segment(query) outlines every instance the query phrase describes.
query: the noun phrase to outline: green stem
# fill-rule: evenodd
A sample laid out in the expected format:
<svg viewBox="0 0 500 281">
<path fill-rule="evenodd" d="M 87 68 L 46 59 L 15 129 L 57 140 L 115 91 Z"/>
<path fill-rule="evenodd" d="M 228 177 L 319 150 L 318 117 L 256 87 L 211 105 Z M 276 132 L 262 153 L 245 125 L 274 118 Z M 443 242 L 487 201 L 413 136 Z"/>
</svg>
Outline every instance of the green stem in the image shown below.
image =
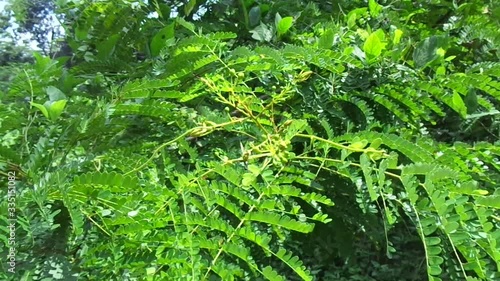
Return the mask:
<svg viewBox="0 0 500 281">
<path fill-rule="evenodd" d="M 244 2 L 244 0 L 241 0 L 239 1 L 242 8 L 242 11 L 244 19 L 245 26 L 248 31 L 249 29 L 249 21 L 248 12 Z"/>
</svg>

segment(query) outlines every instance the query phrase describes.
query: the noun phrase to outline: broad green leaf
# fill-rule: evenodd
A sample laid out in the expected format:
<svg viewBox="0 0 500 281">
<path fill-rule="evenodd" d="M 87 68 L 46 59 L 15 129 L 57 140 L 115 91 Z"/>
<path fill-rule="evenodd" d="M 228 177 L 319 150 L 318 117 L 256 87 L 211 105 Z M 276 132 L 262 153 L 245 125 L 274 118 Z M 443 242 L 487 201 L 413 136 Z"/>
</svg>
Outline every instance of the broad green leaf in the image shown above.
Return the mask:
<svg viewBox="0 0 500 281">
<path fill-rule="evenodd" d="M 319 47 L 325 49 L 329 49 L 333 46 L 334 42 L 334 36 L 335 34 L 333 30 L 331 29 L 327 29 L 322 35 L 319 39 L 318 44 Z"/>
<path fill-rule="evenodd" d="M 394 31 L 393 44 L 395 45 L 400 43 L 401 38 L 403 34 L 403 31 L 399 29 L 397 29 Z"/>
<path fill-rule="evenodd" d="M 448 56 L 450 57 L 446 57 L 445 60 L 446 61 L 451 61 L 455 59 L 457 57 L 455 56 Z"/>
<path fill-rule="evenodd" d="M 49 113 L 47 109 L 44 105 L 33 102 L 31 102 L 31 105 L 39 109 L 46 118 L 48 119 L 50 118 Z"/>
<path fill-rule="evenodd" d="M 177 17 L 176 19 L 176 23 L 193 32 L 195 31 L 195 25 L 187 21 L 180 17 Z"/>
<path fill-rule="evenodd" d="M 446 73 L 446 68 L 443 66 L 439 66 L 436 70 L 436 76 L 444 76 Z"/>
<path fill-rule="evenodd" d="M 443 48 L 439 48 L 436 50 L 436 54 L 441 57 L 444 57 L 446 53 L 446 49 L 445 51 Z"/>
<path fill-rule="evenodd" d="M 474 88 L 470 88 L 465 97 L 464 98 L 464 102 L 467 108 L 467 114 L 470 114 L 475 113 L 479 106 L 478 99 L 477 94 L 476 96 L 476 91 Z"/>
<path fill-rule="evenodd" d="M 371 139 L 370 146 L 371 147 L 375 149 L 378 149 L 383 142 L 384 141 L 380 138 L 376 138 L 372 140 Z"/>
<path fill-rule="evenodd" d="M 368 58 L 376 58 L 380 56 L 383 48 L 382 42 L 377 35 L 378 34 L 372 33 L 367 39 L 364 44 L 363 49 Z"/>
<path fill-rule="evenodd" d="M 354 13 L 350 13 L 347 18 L 348 18 L 347 23 L 349 28 L 353 28 L 356 24 L 357 15 Z"/>
<path fill-rule="evenodd" d="M 77 27 L 75 29 L 75 38 L 78 40 L 83 40 L 87 39 L 88 33 L 88 28 L 85 28 L 87 27 L 81 25 L 77 25 Z"/>
<path fill-rule="evenodd" d="M 293 18 L 291 17 L 280 18 L 282 17 L 277 13 L 275 23 L 278 36 L 280 36 L 284 34 L 292 27 L 293 23 Z"/>
<path fill-rule="evenodd" d="M 58 117 L 62 114 L 63 111 L 67 102 L 67 100 L 59 100 L 54 102 L 53 102 L 48 109 L 50 118 L 52 121 L 56 121 Z"/>
<path fill-rule="evenodd" d="M 459 225 L 457 222 L 451 222 L 447 223 L 444 227 L 446 232 L 448 233 L 452 233 L 456 231 L 458 229 Z"/>
<path fill-rule="evenodd" d="M 155 267 L 149 267 L 147 268 L 146 269 L 146 275 L 151 276 L 155 275 L 155 274 L 157 270 L 157 268 Z"/>
<path fill-rule="evenodd" d="M 354 51 L 354 47 L 350 46 L 345 48 L 344 49 L 342 53 L 344 56 L 350 56 Z"/>
<path fill-rule="evenodd" d="M 370 14 L 374 17 L 378 17 L 378 16 L 383 9 L 383 7 L 374 0 L 369 0 L 369 8 Z"/>
<path fill-rule="evenodd" d="M 41 54 L 37 52 L 33 52 L 33 55 L 36 61 L 35 68 L 37 72 L 39 75 L 43 75 L 47 70 L 51 68 L 57 64 L 57 62 L 46 56 L 42 56 Z"/>
<path fill-rule="evenodd" d="M 453 109 L 454 109 L 464 118 L 466 118 L 467 114 L 467 108 L 459 93 L 458 92 L 454 92 L 452 99 Z"/>
<path fill-rule="evenodd" d="M 261 10 L 259 5 L 256 6 L 251 8 L 249 12 L 249 26 L 252 27 L 258 25 L 261 19 Z"/>
<path fill-rule="evenodd" d="M 446 47 L 447 41 L 444 36 L 432 36 L 428 38 L 417 44 L 413 53 L 413 58 L 416 68 L 422 68 L 426 66 L 433 61 L 439 58 L 438 49 Z"/>
<path fill-rule="evenodd" d="M 100 59 L 105 59 L 110 57 L 113 53 L 115 49 L 116 44 L 120 36 L 119 34 L 115 34 L 113 35 L 112 35 L 104 41 L 99 44 L 97 48 L 98 52 L 97 57 Z"/>
<path fill-rule="evenodd" d="M 348 19 L 347 22 L 349 28 L 353 28 L 356 24 L 356 21 L 357 19 L 365 16 L 368 15 L 368 8 L 364 7 L 362 8 L 358 8 L 353 10 L 348 13 L 347 18 Z"/>
<path fill-rule="evenodd" d="M 169 19 L 170 18 L 171 10 L 170 6 L 167 5 L 163 3 L 158 3 L 158 6 L 156 7 L 156 11 L 161 18 L 165 20 Z"/>
<path fill-rule="evenodd" d="M 252 33 L 252 38 L 261 42 L 269 42 L 272 40 L 273 36 L 273 34 L 271 30 L 268 26 L 263 23 L 261 23 L 261 24 L 249 32 Z"/>
<path fill-rule="evenodd" d="M 382 49 L 385 49 L 385 44 L 386 46 L 385 40 L 386 42 L 386 37 L 385 33 L 383 29 L 377 29 L 377 30 L 373 32 L 373 33 L 377 35 L 382 45 Z"/>
<path fill-rule="evenodd" d="M 157 56 L 161 53 L 160 52 L 166 45 L 167 40 L 174 38 L 175 30 L 175 25 L 176 24 L 172 23 L 167 26 L 161 29 L 153 38 L 150 45 L 151 55 L 153 56 Z"/>
<path fill-rule="evenodd" d="M 189 1 L 184 7 L 184 13 L 186 16 L 190 15 L 196 5 L 197 0 L 189 0 Z"/>
<path fill-rule="evenodd" d="M 248 187 L 249 186 L 253 185 L 255 183 L 257 176 L 253 173 L 244 173 L 242 179 L 242 186 Z"/>
<path fill-rule="evenodd" d="M 356 30 L 356 35 L 357 33 L 360 37 L 362 39 L 366 41 L 366 39 L 370 36 L 370 32 L 367 30 L 359 28 L 359 29 Z"/>
<path fill-rule="evenodd" d="M 62 91 L 57 88 L 53 86 L 50 86 L 46 88 L 46 92 L 49 98 L 49 101 L 52 102 L 64 99 L 66 99 L 66 97 Z"/>
<path fill-rule="evenodd" d="M 275 18 L 274 25 L 275 23 L 275 28 L 277 29 L 279 24 L 282 19 L 281 15 L 278 13 L 276 13 Z"/>
</svg>

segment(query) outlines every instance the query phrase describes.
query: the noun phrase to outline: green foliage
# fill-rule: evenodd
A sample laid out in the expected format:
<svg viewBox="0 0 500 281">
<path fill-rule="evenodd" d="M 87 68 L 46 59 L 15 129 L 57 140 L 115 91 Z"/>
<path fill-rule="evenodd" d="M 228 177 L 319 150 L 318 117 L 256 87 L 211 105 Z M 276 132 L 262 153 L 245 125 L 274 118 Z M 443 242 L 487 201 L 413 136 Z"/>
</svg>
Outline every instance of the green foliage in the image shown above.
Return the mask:
<svg viewBox="0 0 500 281">
<path fill-rule="evenodd" d="M 14 184 L 2 182 L 2 195 L 11 199 L 1 202 L 3 224 L 15 220 L 16 257 L 15 274 L 3 263 L 6 280 L 395 280 L 494 280 L 500 278 L 499 219 L 500 149 L 499 88 L 500 67 L 494 45 L 497 39 L 491 30 L 499 23 L 492 18 L 484 21 L 486 32 L 468 18 L 499 11 L 495 5 L 464 4 L 456 9 L 440 1 L 445 24 L 429 21 L 421 15 L 438 4 L 414 6 L 412 1 L 389 4 L 375 1 L 343 3 L 336 22 L 328 22 L 317 4 L 294 1 L 250 3 L 242 0 L 237 6 L 190 1 L 182 6 L 161 3 L 137 4 L 126 1 L 67 1 L 58 10 L 75 16 L 68 23 L 68 42 L 76 54 L 69 69 L 62 59 L 53 59 L 35 53 L 35 62 L 18 69 L 2 100 L 0 116 L 0 172 Z M 5 257 L 10 250 L 10 229 L 1 227 L 1 251 Z M 464 40 L 482 40 L 474 51 L 463 48 Z M 236 13 L 245 13 L 243 25 L 230 24 Z M 168 10 L 200 20 L 166 16 Z M 221 14 L 217 5 L 227 5 L 227 12 Z M 214 8 L 203 14 L 198 8 Z"/>
</svg>

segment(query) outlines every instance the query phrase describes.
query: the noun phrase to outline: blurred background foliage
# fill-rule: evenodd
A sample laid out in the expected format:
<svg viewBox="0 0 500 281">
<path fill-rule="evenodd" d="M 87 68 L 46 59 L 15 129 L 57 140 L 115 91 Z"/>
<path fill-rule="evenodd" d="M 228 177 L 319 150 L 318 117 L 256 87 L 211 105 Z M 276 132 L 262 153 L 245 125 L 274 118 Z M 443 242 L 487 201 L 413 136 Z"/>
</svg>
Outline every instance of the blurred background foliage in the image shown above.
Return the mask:
<svg viewBox="0 0 500 281">
<path fill-rule="evenodd" d="M 498 280 L 500 264 L 498 219 L 500 170 L 500 63 L 500 2 L 491 0 L 361 1 L 310 1 L 198 0 L 180 1 L 10 0 L 0 17 L 0 172 L 17 172 L 17 253 L 16 275 L 8 274 L 5 262 L 1 280 L 262 280 L 281 280 L 263 268 L 268 265 L 287 280 Z M 250 225 L 252 234 L 273 237 L 269 252 L 261 245 L 230 241 L 225 224 L 238 227 L 239 219 L 226 204 L 233 203 L 241 213 L 252 209 L 250 202 L 266 211 L 297 219 L 326 213 L 332 222 L 318 223 L 310 232 L 290 231 L 290 220 Z M 202 191 L 210 190 L 205 184 L 227 197 L 214 182 L 233 184 L 225 172 L 250 185 L 266 184 L 270 173 L 306 193 L 320 194 L 297 202 L 276 184 L 276 197 L 265 197 L 277 204 L 260 207 L 261 189 L 236 185 L 245 195 L 235 195 L 223 203 L 217 195 L 183 191 L 184 183 L 195 182 Z M 264 131 L 274 131 L 279 140 L 266 140 L 284 149 L 277 160 L 267 156 L 261 171 L 250 172 L 251 162 L 231 166 L 231 174 L 212 162 L 250 156 Z M 182 223 L 171 225 L 155 212 L 167 197 L 179 203 L 163 214 L 181 222 L 190 209 L 220 224 Z M 302 137 L 287 139 L 303 119 L 307 133 L 352 148 L 332 153 L 333 148 Z M 395 165 L 382 168 L 381 159 L 352 147 L 369 147 L 398 155 Z M 437 192 L 428 194 L 419 189 L 416 201 L 411 201 L 411 184 L 422 186 L 436 178 Z M 232 87 L 243 92 L 233 104 L 215 95 Z M 409 173 L 404 183 L 393 179 L 385 184 L 381 169 L 397 178 Z M 304 263 L 277 255 L 282 246 Z M 2 256 L 6 256 L 8 231 L 2 227 Z M 370 195 L 369 182 L 379 182 L 380 196 Z M 331 199 L 335 206 L 318 205 L 319 195 Z M 248 118 L 257 112 L 249 124 L 232 124 L 236 118 Z M 208 168 L 217 171 L 217 175 L 202 173 Z M 223 254 L 210 247 L 220 243 Z M 242 257 L 244 246 L 252 256 Z M 176 144 L 161 146 L 174 138 Z M 271 114 L 265 100 L 273 104 Z M 367 161 L 357 154 L 371 155 Z M 214 128 L 213 123 L 230 125 Z M 327 164 L 331 158 L 340 163 Z"/>
</svg>

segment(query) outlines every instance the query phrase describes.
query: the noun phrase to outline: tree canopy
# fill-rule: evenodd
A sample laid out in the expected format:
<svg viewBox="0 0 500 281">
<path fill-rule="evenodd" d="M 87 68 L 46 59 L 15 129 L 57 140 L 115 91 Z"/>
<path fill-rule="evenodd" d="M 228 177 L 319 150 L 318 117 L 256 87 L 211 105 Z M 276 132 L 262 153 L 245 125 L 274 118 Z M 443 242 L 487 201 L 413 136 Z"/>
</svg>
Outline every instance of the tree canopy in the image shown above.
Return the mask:
<svg viewBox="0 0 500 281">
<path fill-rule="evenodd" d="M 362 1 L 242 0 L 74 0 L 40 1 L 11 0 L 1 19 L 0 99 L 0 194 L 5 200 L 1 201 L 0 250 L 3 260 L 0 280 L 389 280 L 500 280 L 500 2 L 491 0 Z M 31 34 L 39 49 L 33 50 L 17 43 L 21 34 Z"/>
</svg>

